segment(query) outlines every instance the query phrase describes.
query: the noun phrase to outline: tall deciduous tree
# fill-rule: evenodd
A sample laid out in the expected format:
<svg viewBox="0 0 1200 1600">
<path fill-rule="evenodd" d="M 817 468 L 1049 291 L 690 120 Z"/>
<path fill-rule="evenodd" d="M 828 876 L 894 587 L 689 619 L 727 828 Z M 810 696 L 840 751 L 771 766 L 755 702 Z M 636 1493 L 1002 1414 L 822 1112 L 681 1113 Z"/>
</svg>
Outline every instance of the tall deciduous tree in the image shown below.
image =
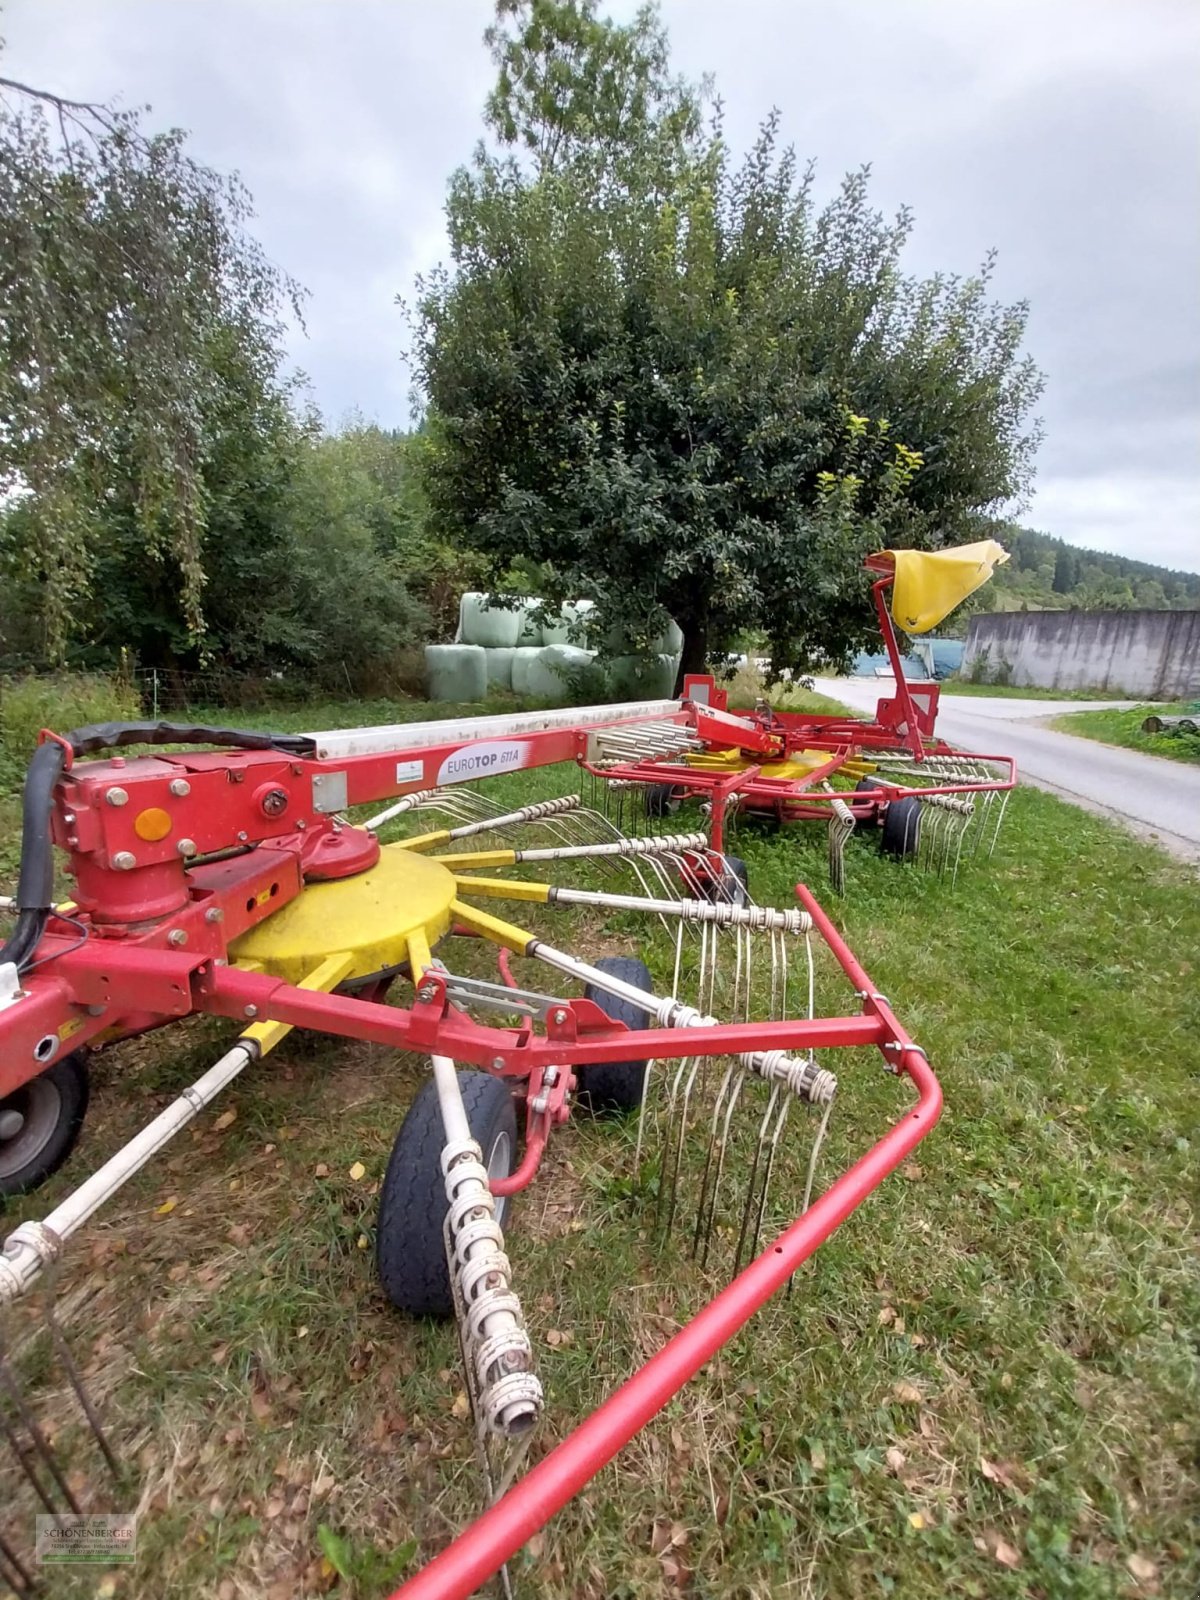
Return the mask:
<svg viewBox="0 0 1200 1600">
<path fill-rule="evenodd" d="M 122 499 L 132 506 L 144 548 L 173 567 L 188 634 L 194 643 L 204 632 L 204 532 L 210 511 L 206 473 L 228 404 L 223 350 L 234 341 L 239 382 L 249 376 L 263 396 L 273 389 L 279 361 L 282 312 L 289 302 L 298 310 L 296 287 L 271 266 L 245 231 L 250 201 L 239 184 L 191 160 L 179 131 L 148 137 L 137 114 L 81 104 L 0 77 L 0 495 L 29 495 L 30 555 L 44 574 L 44 621 L 50 655 L 63 653 L 72 611 L 87 605 L 106 503 Z"/>
<path fill-rule="evenodd" d="M 932 546 L 978 535 L 1029 486 L 1039 429 L 1029 418 L 1042 378 L 1021 349 L 1027 309 L 990 300 L 991 257 L 976 276 L 915 279 L 902 268 L 910 214 L 886 220 L 870 204 L 866 171 L 848 175 L 830 203 L 817 204 L 813 172 L 780 147 L 774 113 L 741 163 L 731 158 L 717 112 L 704 135 L 696 123 L 700 94 L 669 78 L 664 35 L 650 9 L 625 29 L 596 19 L 594 4 L 570 0 L 503 0 L 491 40 L 501 71 L 488 113 L 494 130 L 534 160 L 479 150 L 471 166 L 453 175 L 447 207 L 452 263 L 422 281 L 415 311 L 415 360 L 431 406 L 430 503 L 443 533 L 486 550 L 499 569 L 521 554 L 544 564 L 560 590 L 591 595 L 636 640 L 657 632 L 665 609 L 684 627 L 686 671 L 748 629 L 765 631 L 776 667 L 806 668 L 860 646 L 870 632 L 860 561 L 867 549 L 890 544 Z"/>
</svg>

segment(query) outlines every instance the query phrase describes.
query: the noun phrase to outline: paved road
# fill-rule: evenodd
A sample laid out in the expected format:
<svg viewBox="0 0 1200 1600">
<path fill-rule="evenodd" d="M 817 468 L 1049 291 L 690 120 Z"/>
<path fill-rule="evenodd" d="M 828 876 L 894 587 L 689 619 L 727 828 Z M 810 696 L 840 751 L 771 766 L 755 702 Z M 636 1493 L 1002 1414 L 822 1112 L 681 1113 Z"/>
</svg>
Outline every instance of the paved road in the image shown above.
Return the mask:
<svg viewBox="0 0 1200 1600">
<path fill-rule="evenodd" d="M 1080 710 L 1129 707 L 1134 701 L 1042 701 L 996 696 L 946 696 L 941 699 L 936 731 L 950 743 L 980 752 L 1011 755 L 1016 759 L 1020 778 L 1118 821 L 1183 859 L 1200 862 L 1200 768 L 1058 732 L 1045 725 L 1045 719 Z M 857 709 L 872 711 L 879 696 L 894 693 L 893 679 L 817 679 L 816 689 Z"/>
</svg>

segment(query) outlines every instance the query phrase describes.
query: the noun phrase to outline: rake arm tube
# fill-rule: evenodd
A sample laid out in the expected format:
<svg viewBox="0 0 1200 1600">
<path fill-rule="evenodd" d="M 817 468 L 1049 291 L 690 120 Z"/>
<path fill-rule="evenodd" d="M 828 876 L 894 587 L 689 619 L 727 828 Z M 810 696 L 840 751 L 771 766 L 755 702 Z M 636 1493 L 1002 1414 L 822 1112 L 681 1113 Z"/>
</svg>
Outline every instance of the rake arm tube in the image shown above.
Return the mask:
<svg viewBox="0 0 1200 1600">
<path fill-rule="evenodd" d="M 231 968 L 214 968 L 194 996 L 196 1009 L 232 1016 L 246 1016 L 248 1004 L 260 1018 L 402 1049 L 433 1049 L 504 1076 L 527 1076 L 536 1069 L 552 1065 L 582 1065 L 626 1059 L 630 1048 L 629 1033 L 620 1025 L 575 1036 L 551 1025 L 545 1038 L 524 1031 L 480 1025 L 452 1008 L 421 1026 L 417 1008 L 385 1007 L 343 995 L 313 992 L 264 975 Z M 649 1028 L 636 1033 L 638 1051 L 657 1058 L 741 1053 L 748 1050 L 802 1049 L 873 1044 L 884 1049 L 891 1034 L 876 1015 L 863 1015 L 753 1023 L 722 1024 L 698 1029 Z"/>
<path fill-rule="evenodd" d="M 657 1354 L 465 1532 L 411 1580 L 397 1589 L 390 1600 L 466 1600 L 597 1474 L 745 1324 L 931 1130 L 941 1112 L 942 1092 L 922 1053 L 898 1030 L 901 1066 L 919 1091 L 916 1106 Z"/>
</svg>

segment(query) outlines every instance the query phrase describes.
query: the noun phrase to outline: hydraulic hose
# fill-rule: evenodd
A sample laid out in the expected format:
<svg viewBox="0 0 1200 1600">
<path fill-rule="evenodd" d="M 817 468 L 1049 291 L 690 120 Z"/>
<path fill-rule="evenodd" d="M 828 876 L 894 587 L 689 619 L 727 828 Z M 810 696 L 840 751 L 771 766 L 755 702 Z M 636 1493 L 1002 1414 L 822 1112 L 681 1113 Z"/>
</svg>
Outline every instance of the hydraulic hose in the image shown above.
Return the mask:
<svg viewBox="0 0 1200 1600">
<path fill-rule="evenodd" d="M 10 938 L 0 949 L 0 964 L 12 962 L 20 971 L 31 958 L 41 937 L 53 900 L 53 856 L 50 833 L 51 804 L 54 788 L 63 770 L 66 755 L 62 745 L 50 740 L 37 748 L 29 764 L 23 791 L 22 844 L 17 900 L 18 914 L 16 926 Z"/>
</svg>

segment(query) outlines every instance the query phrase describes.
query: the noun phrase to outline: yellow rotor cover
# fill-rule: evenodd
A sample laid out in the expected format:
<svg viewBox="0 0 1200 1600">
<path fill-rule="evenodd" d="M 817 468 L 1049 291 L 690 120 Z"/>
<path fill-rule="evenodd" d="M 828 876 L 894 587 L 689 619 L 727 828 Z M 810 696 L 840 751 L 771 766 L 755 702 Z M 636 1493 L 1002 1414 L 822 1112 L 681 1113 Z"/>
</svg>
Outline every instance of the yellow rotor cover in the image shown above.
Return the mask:
<svg viewBox="0 0 1200 1600">
<path fill-rule="evenodd" d="M 909 634 L 920 634 L 931 630 L 972 593 L 990 578 L 996 566 L 1009 560 L 1008 553 L 993 539 L 931 552 L 905 549 L 881 552 L 869 559 L 872 564 L 882 557 L 891 557 L 894 564 L 894 582 L 891 604 L 892 617 L 898 626 Z"/>
<path fill-rule="evenodd" d="M 422 953 L 433 947 L 449 930 L 458 885 L 450 870 L 434 859 L 393 847 L 384 847 L 375 866 L 355 876 L 339 880 L 308 884 L 297 897 L 230 945 L 231 956 L 292 984 L 299 983 L 332 953 L 347 952 L 354 960 L 342 982 L 400 965 L 408 959 L 410 937 Z"/>
</svg>

